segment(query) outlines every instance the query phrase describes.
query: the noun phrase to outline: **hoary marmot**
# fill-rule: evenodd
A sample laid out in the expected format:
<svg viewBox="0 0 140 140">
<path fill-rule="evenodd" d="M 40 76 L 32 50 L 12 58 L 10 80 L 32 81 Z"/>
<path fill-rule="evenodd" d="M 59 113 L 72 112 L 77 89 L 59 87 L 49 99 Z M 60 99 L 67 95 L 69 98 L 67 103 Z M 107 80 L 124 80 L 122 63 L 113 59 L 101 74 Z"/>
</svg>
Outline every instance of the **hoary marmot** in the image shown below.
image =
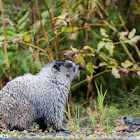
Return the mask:
<svg viewBox="0 0 140 140">
<path fill-rule="evenodd" d="M 67 60 L 54 60 L 54 61 L 47 63 L 36 75 L 28 74 L 23 75 L 16 78 L 11 81 L 8 82 L 0 91 L 0 129 L 7 129 L 11 130 L 16 129 L 20 130 L 29 129 L 29 127 L 33 125 L 34 122 L 38 122 L 43 129 L 47 129 L 50 124 L 55 130 L 61 130 L 66 101 L 70 88 L 72 80 L 76 77 L 79 72 L 79 66 L 72 62 Z"/>
</svg>

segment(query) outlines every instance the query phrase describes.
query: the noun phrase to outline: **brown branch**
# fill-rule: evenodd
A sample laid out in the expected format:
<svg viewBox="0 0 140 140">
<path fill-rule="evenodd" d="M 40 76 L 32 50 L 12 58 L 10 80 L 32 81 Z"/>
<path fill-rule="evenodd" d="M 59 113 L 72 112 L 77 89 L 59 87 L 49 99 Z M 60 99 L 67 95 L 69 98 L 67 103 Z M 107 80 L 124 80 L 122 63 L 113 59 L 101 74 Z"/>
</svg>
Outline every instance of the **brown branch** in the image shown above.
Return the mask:
<svg viewBox="0 0 140 140">
<path fill-rule="evenodd" d="M 54 12 L 61 8 L 62 7 L 68 4 L 71 0 L 67 2 L 56 9 L 52 11 Z"/>
<path fill-rule="evenodd" d="M 39 37 L 38 30 L 36 22 L 36 18 L 34 8 L 34 0 L 31 0 L 31 4 L 33 16 L 35 25 L 35 29 L 37 34 L 37 48 L 38 46 L 37 51 L 37 61 L 38 59 L 37 64 L 37 71 L 39 71 L 39 60 L 40 62 L 39 54 L 39 48 L 38 50 L 39 46 Z"/>
<path fill-rule="evenodd" d="M 0 88 L 2 88 L 3 87 L 1 79 L 0 80 Z"/>
<path fill-rule="evenodd" d="M 53 5 L 53 0 L 51 0 L 51 10 L 52 10 L 50 18 L 51 20 L 51 24 L 54 38 L 55 45 L 56 59 L 58 59 L 58 54 L 57 50 L 58 46 L 55 35 L 54 28 L 54 18 Z"/>
<path fill-rule="evenodd" d="M 92 24 L 88 24 L 84 26 L 77 29 L 75 29 L 75 30 L 70 32 L 66 35 L 60 40 L 56 43 L 59 43 L 64 39 L 70 34 L 75 31 L 77 31 L 81 29 L 86 28 L 92 26 L 102 26 L 102 23 L 94 23 Z M 114 24 L 117 26 L 122 26 L 122 24 Z M 50 46 L 53 47 L 55 45 Z M 106 26 L 108 25 L 103 25 Z"/>
<path fill-rule="evenodd" d="M 49 48 L 49 40 L 46 33 L 44 26 L 41 19 L 41 15 L 40 15 L 39 7 L 38 7 L 38 1 L 36 0 L 37 11 L 38 15 L 41 25 L 43 31 L 43 33 L 45 37 L 45 39 L 47 39 L 45 40 L 46 43 L 46 40 L 47 40 L 47 49 L 49 53 L 49 55 L 48 55 L 49 56 L 48 58 L 49 60 L 53 60 L 53 56 L 52 56 Z M 49 55 L 50 55 L 50 56 Z"/>
<path fill-rule="evenodd" d="M 54 43 L 56 56 L 56 59 L 58 59 L 58 56 L 57 47 L 61 56 L 61 60 L 62 59 L 62 55 L 59 49 L 57 41 L 55 35 L 55 33 L 53 21 L 50 11 L 44 0 L 43 1 L 43 2 L 46 8 L 49 13 L 50 18 L 51 22 L 52 30 L 53 31 Z M 53 1 L 51 1 L 51 5 L 53 8 L 52 3 L 53 5 Z M 52 11 L 53 13 L 53 10 Z"/>
<path fill-rule="evenodd" d="M 46 34 L 54 30 L 52 29 L 51 29 L 47 31 Z M 60 26 L 56 26 L 55 28 L 54 26 L 54 29 L 59 27 Z M 40 34 L 39 37 L 43 36 L 43 34 Z"/>
<path fill-rule="evenodd" d="M 81 27 L 70 32 L 58 41 L 59 44 L 63 39 L 64 39 L 70 34 L 75 31 L 77 31 L 84 28 L 94 25 L 96 26 L 100 26 L 103 25 L 98 23 L 94 23 L 92 24 L 91 24 Z M 50 46 L 53 47 L 55 45 Z"/>
<path fill-rule="evenodd" d="M 49 57 L 46 51 L 42 49 L 37 47 L 37 46 L 34 45 L 23 41 L 19 41 L 19 43 L 26 44 L 24 45 L 30 46 L 34 48 L 37 48 L 41 51 L 45 53 L 48 58 L 49 58 Z"/>
<path fill-rule="evenodd" d="M 104 71 L 97 74 L 89 78 L 92 79 L 104 73 L 109 72 L 112 70 L 104 70 Z M 81 84 L 89 80 L 87 79 L 85 79 L 76 84 L 71 87 L 71 89 L 79 85 L 80 84 Z"/>
</svg>

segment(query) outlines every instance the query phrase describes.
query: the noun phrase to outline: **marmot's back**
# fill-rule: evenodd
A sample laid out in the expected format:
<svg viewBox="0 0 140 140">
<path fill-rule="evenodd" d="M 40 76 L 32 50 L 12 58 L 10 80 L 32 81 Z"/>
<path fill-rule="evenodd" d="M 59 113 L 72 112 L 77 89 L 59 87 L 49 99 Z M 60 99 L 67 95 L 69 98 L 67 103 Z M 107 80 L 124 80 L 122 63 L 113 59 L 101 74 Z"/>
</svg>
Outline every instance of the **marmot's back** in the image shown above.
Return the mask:
<svg viewBox="0 0 140 140">
<path fill-rule="evenodd" d="M 27 129 L 34 123 L 32 122 L 38 121 L 38 123 L 46 129 L 47 128 L 51 125 L 54 129 L 59 130 L 61 129 L 62 125 L 64 110 L 66 108 L 64 108 L 69 91 L 72 80 L 76 77 L 79 71 L 78 69 L 78 65 L 77 65 L 70 61 L 55 60 L 45 65 L 38 74 L 34 75 L 30 74 L 26 74 L 22 76 L 20 76 L 11 81 L 7 83 L 7 85 L 0 90 L 0 127 L 6 128 L 9 129 Z"/>
</svg>

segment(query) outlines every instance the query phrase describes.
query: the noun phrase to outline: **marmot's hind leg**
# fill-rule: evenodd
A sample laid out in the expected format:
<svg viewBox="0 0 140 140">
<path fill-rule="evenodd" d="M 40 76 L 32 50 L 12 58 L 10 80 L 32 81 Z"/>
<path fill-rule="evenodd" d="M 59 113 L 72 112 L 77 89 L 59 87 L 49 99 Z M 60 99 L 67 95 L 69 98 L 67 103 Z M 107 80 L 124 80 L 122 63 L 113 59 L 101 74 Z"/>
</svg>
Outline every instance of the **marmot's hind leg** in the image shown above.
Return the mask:
<svg viewBox="0 0 140 140">
<path fill-rule="evenodd" d="M 16 129 L 20 130 L 29 129 L 29 128 L 33 123 L 35 119 L 36 115 L 36 111 L 33 105 L 25 99 L 21 99 L 19 102 L 19 100 L 15 100 L 13 101 L 12 98 L 8 100 L 7 99 L 7 103 L 3 102 L 4 103 L 0 105 L 0 117 L 1 115 L 0 121 L 2 122 L 1 125 L 3 125 L 3 126 L 8 128 L 6 129 L 12 130 Z M 14 102 L 13 104 L 12 101 Z"/>
<path fill-rule="evenodd" d="M 17 111 L 17 114 L 14 119 L 15 120 L 13 124 L 13 126 L 11 126 L 10 130 L 12 130 L 17 129 L 21 131 L 26 129 L 26 130 L 30 128 L 30 126 L 32 126 L 35 120 L 36 116 L 36 111 L 34 107 L 31 103 L 27 102 L 25 104 L 25 101 L 23 105 L 21 102 L 20 106 L 21 104 L 22 108 L 20 107 L 18 108 L 23 110 L 20 110 L 20 111 L 19 115 Z"/>
<path fill-rule="evenodd" d="M 18 123 L 17 127 L 19 130 L 30 129 L 30 125 L 31 127 L 35 121 L 36 115 L 36 111 L 34 107 L 34 105 L 33 107 L 30 103 L 30 106 L 28 103 L 27 108 L 26 107 L 21 115 L 21 118 L 17 119 Z"/>
</svg>

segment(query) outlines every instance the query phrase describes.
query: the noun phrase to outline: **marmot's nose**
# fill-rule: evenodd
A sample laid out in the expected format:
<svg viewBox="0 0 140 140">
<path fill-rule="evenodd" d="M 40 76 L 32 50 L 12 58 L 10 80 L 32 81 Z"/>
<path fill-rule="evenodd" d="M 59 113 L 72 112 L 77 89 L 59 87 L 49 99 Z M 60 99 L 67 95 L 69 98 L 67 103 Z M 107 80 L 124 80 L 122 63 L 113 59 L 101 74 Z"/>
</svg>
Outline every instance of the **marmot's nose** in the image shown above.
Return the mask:
<svg viewBox="0 0 140 140">
<path fill-rule="evenodd" d="M 75 65 L 77 66 L 79 70 L 83 70 L 82 66 L 81 66 L 77 64 Z"/>
<path fill-rule="evenodd" d="M 79 65 L 77 63 L 75 68 L 73 68 L 74 73 L 75 72 L 78 70 L 79 70 Z"/>
<path fill-rule="evenodd" d="M 76 65 L 79 70 L 79 68 L 80 66 L 77 64 Z"/>
</svg>

